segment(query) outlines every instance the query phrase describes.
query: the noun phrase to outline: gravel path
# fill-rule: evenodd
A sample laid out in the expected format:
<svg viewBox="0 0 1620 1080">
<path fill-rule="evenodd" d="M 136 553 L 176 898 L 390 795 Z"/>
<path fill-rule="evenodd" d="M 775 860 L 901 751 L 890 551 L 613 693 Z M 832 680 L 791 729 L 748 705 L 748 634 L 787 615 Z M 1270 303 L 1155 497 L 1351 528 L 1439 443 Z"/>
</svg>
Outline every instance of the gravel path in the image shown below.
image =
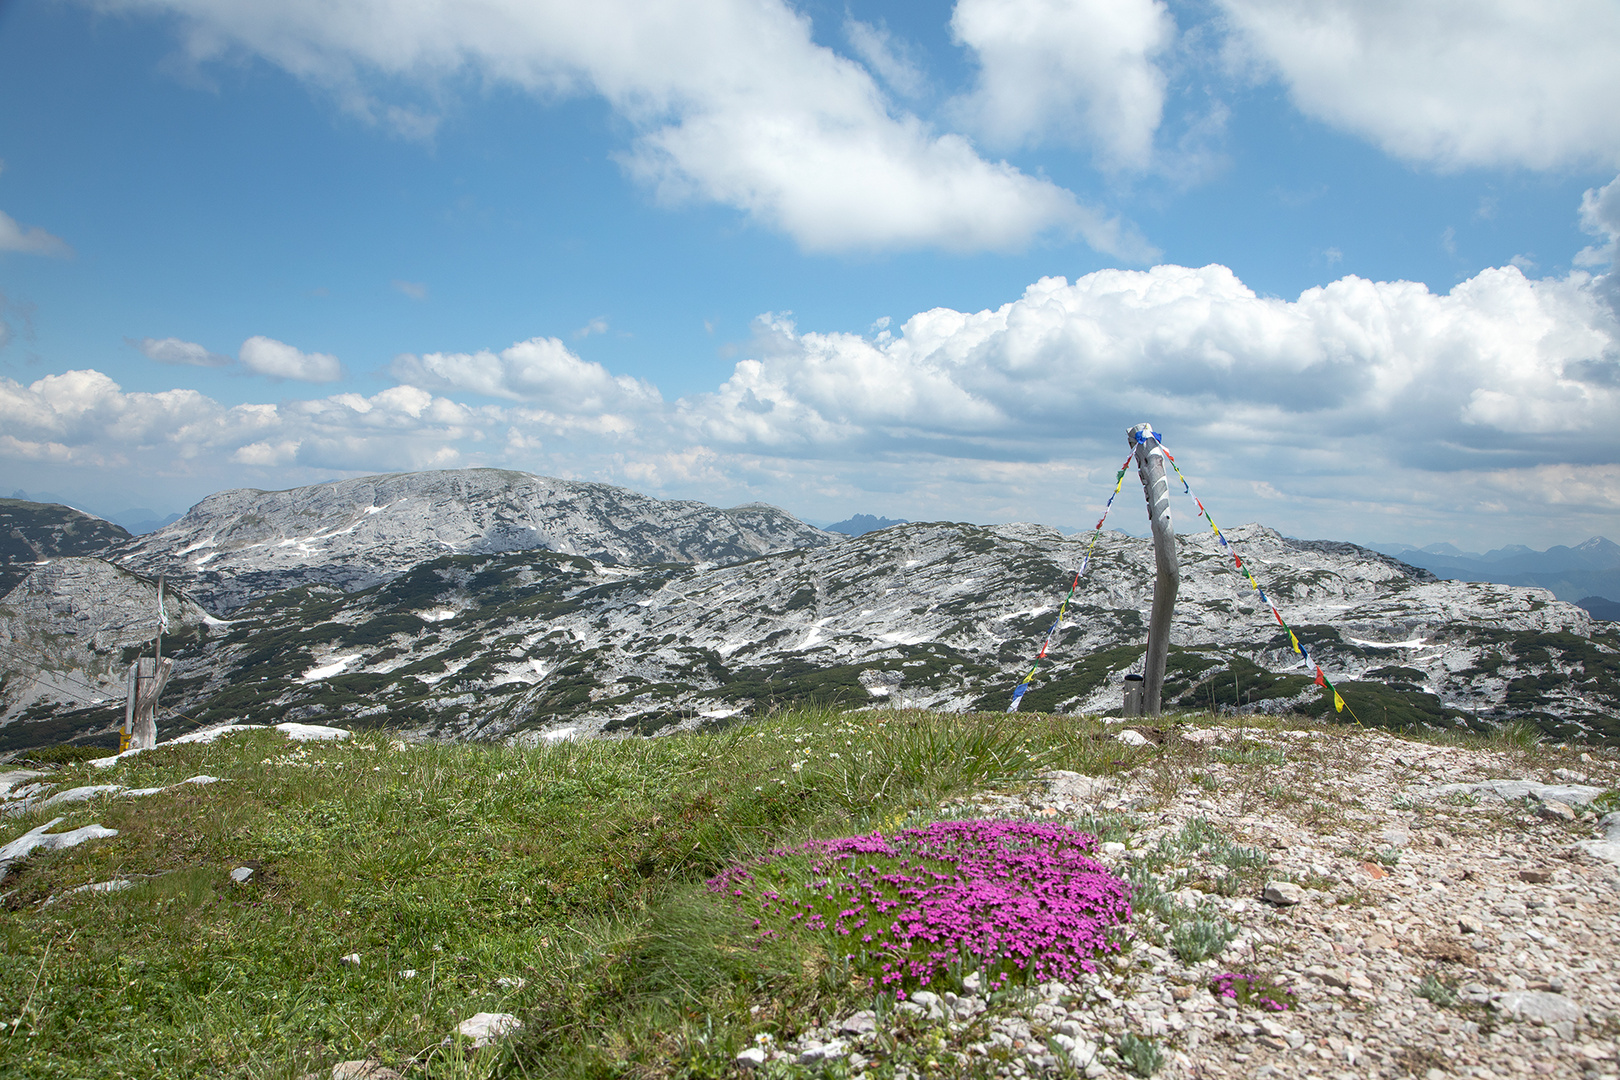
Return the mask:
<svg viewBox="0 0 1620 1080">
<path fill-rule="evenodd" d="M 1154 764 L 1108 780 L 1057 772 L 1022 794 L 985 796 L 957 809 L 967 813 L 1046 818 L 1108 837 L 1101 859 L 1139 882 L 1133 948 L 1075 985 L 1050 984 L 1016 995 L 979 996 L 972 980 L 957 993 L 919 995 L 885 1015 L 858 1012 L 779 1047 L 766 1040 L 739 1057 L 740 1066 L 775 1072 L 817 1072 L 833 1062 L 858 1077 L 886 1059 L 900 1077 L 939 1074 L 1124 1076 L 1156 1066 L 1164 1077 L 1620 1077 L 1620 842 L 1620 819 L 1590 801 L 1620 785 L 1620 758 L 1611 752 L 1434 745 L 1356 729 L 1217 728 L 1167 731 L 1138 728 L 1165 749 Z M 1241 1005 L 1210 990 L 1217 975 L 1242 974 L 1293 998 L 1284 1011 Z M 1216 954 L 1192 964 L 1201 945 Z"/>
</svg>

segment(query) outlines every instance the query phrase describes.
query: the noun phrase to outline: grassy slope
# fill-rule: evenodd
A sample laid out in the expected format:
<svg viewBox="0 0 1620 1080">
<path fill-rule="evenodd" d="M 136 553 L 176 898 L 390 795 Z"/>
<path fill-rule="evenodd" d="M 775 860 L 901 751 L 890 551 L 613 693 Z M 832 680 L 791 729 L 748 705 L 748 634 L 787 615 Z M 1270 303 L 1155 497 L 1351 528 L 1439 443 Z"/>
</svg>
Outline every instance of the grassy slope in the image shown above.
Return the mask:
<svg viewBox="0 0 1620 1080">
<path fill-rule="evenodd" d="M 387 734 L 366 734 L 347 744 L 290 744 L 268 731 L 142 754 L 107 772 L 71 764 L 57 778 L 61 788 L 91 782 L 155 787 L 204 772 L 231 782 L 28 813 L 0 831 L 6 840 L 66 809 L 59 830 L 99 821 L 121 835 L 20 863 L 0 915 L 0 1015 L 15 1021 L 0 1038 L 0 1074 L 39 1077 L 296 1076 L 369 1053 L 424 1075 L 707 1075 L 720 1069 L 761 1025 L 790 1029 L 870 993 L 837 980 L 811 943 L 785 943 L 773 954 L 737 947 L 744 938 L 701 883 L 729 863 L 787 841 L 848 833 L 935 813 L 943 800 L 1052 765 L 1099 773 L 1151 754 L 1125 748 L 1093 723 L 1060 718 L 801 711 L 704 736 L 559 744 L 527 752 L 478 744 L 392 748 Z M 524 1038 L 467 1060 L 437 1044 L 460 1020 L 479 1010 L 514 1012 L 528 1023 Z M 54 892 L 125 876 L 137 885 L 115 895 L 83 894 L 42 906 Z M 226 872 L 242 863 L 259 867 L 249 884 L 234 885 Z"/>
</svg>

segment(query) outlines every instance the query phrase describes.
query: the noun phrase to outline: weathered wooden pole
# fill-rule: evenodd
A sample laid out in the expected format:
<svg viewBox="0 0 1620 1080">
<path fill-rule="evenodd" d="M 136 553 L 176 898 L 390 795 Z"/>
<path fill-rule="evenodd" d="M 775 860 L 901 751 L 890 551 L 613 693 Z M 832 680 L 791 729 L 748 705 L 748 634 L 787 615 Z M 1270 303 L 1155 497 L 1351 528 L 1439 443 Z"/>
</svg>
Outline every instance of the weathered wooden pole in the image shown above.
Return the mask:
<svg viewBox="0 0 1620 1080">
<path fill-rule="evenodd" d="M 1128 431 L 1128 443 L 1134 450 L 1140 479 L 1143 484 L 1155 549 L 1156 573 L 1141 694 L 1141 714 L 1158 717 L 1162 709 L 1162 689 L 1165 675 L 1170 630 L 1179 583 L 1179 564 L 1169 505 L 1169 487 L 1164 452 L 1155 438 L 1150 424 L 1139 424 Z"/>
<path fill-rule="evenodd" d="M 155 712 L 159 697 L 171 672 L 173 660 L 161 657 L 161 638 L 168 622 L 164 602 L 164 582 L 160 576 L 158 591 L 158 610 L 159 622 L 154 644 L 154 657 L 139 657 L 129 668 L 125 719 L 120 738 L 120 752 L 131 749 L 150 749 L 156 746 Z"/>
</svg>

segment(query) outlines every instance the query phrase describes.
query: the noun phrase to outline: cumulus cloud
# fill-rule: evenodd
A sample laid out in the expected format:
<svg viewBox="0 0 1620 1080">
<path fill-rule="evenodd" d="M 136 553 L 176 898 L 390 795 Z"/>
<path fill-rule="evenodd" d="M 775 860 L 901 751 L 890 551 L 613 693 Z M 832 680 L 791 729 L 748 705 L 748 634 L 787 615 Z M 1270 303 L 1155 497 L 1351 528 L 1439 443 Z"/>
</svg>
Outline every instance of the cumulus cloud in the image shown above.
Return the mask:
<svg viewBox="0 0 1620 1080">
<path fill-rule="evenodd" d="M 1582 0 L 1553 4 L 1527 0 L 1441 0 L 1372 4 L 1351 0 L 1219 0 L 1243 48 L 1281 77 L 1301 111 L 1368 139 L 1395 156 L 1444 168 L 1507 166 L 1544 169 L 1593 164 L 1620 165 L 1620 66 L 1620 7 L 1605 0 Z"/>
<path fill-rule="evenodd" d="M 1600 189 L 1589 189 L 1584 193 L 1580 210 L 1581 225 L 1587 233 L 1604 239 L 1604 245 L 1586 248 L 1576 256 L 1577 265 L 1594 266 L 1615 263 L 1620 252 L 1620 176 Z"/>
<path fill-rule="evenodd" d="M 0 211 L 0 252 L 13 252 L 60 257 L 72 256 L 72 249 L 66 242 L 39 227 L 24 227 L 5 212 Z"/>
<path fill-rule="evenodd" d="M 1139 415 L 1198 439 L 1238 439 L 1250 449 L 1354 441 L 1382 461 L 1396 460 L 1410 447 L 1425 447 L 1428 467 L 1455 469 L 1492 457 L 1530 464 L 1564 459 L 1571 436 L 1604 442 L 1620 422 L 1620 381 L 1605 378 L 1617 341 L 1615 324 L 1584 275 L 1531 281 L 1515 267 L 1487 270 L 1440 296 L 1413 282 L 1375 282 L 1352 276 L 1306 292 L 1294 301 L 1258 296 L 1224 266 L 1099 271 L 1076 280 L 1042 279 L 1011 304 L 972 314 L 941 308 L 915 315 L 886 343 L 851 335 L 797 334 L 788 323 L 771 322 L 758 356 L 742 362 L 719 392 L 681 402 L 682 411 L 709 441 L 769 447 L 860 442 L 869 446 L 922 445 L 963 456 L 999 456 L 1099 429 L 1106 444 Z"/>
<path fill-rule="evenodd" d="M 290 379 L 311 382 L 333 382 L 343 377 L 343 367 L 335 356 L 322 353 L 306 353 L 292 346 L 271 338 L 260 335 L 246 339 L 239 350 L 239 358 L 245 370 L 273 378 Z"/>
<path fill-rule="evenodd" d="M 24 483 L 55 486 L 48 470 L 93 467 L 110 477 L 189 475 L 206 490 L 272 478 L 282 484 L 346 473 L 486 464 L 626 483 L 720 502 L 764 498 L 806 513 L 849 513 L 851 505 L 876 506 L 889 516 L 1043 520 L 1074 525 L 1097 508 L 1130 424 L 1152 421 L 1228 523 L 1260 516 L 1293 532 L 1362 540 L 1460 534 L 1486 520 L 1491 541 L 1571 542 L 1608 529 L 1620 497 L 1620 322 L 1610 274 L 1531 278 L 1514 265 L 1488 269 L 1440 294 L 1421 283 L 1345 277 L 1290 299 L 1257 295 L 1226 266 L 1163 266 L 1040 279 L 1009 303 L 976 312 L 939 308 L 873 324 L 869 334 L 802 332 L 786 315 L 761 316 L 743 358 L 715 389 L 667 402 L 653 385 L 584 360 L 552 336 L 490 350 L 398 355 L 390 369 L 401 385 L 379 392 L 226 407 L 192 390 L 129 394 L 99 371 L 71 371 L 24 384 L 0 378 L 0 455 Z M 282 378 L 336 378 L 338 361 L 262 337 L 243 343 L 243 366 Z M 1617 183 L 1586 193 L 1582 225 L 1615 244 Z M 143 351 L 186 358 L 202 348 L 181 340 L 143 341 Z"/>
<path fill-rule="evenodd" d="M 479 411 L 411 387 L 395 387 L 369 397 L 353 394 L 275 404 L 253 403 L 228 407 L 199 392 L 178 389 L 159 393 L 127 392 L 103 372 L 83 369 L 45 377 L 27 385 L 0 377 L 0 458 L 18 465 L 96 467 L 115 472 L 123 489 L 145 477 L 194 478 L 201 491 L 303 475 L 308 481 L 333 474 L 441 467 L 462 462 L 463 446 L 475 446 L 490 429 L 505 422 L 499 412 Z M 245 472 L 241 469 L 276 469 L 272 474 Z"/>
<path fill-rule="evenodd" d="M 847 17 L 844 26 L 845 35 L 855 53 L 875 75 L 896 92 L 909 97 L 920 95 L 927 86 L 927 78 L 921 68 L 911 57 L 904 43 L 897 41 L 885 27 Z"/>
<path fill-rule="evenodd" d="M 126 342 L 150 359 L 164 364 L 206 367 L 220 367 L 233 363 L 230 357 L 212 352 L 202 345 L 173 337 L 158 339 L 147 337 L 136 340 L 126 337 Z"/>
<path fill-rule="evenodd" d="M 1568 541 L 1610 528 L 1620 486 L 1620 325 L 1592 275 L 1531 279 L 1512 266 L 1487 270 L 1441 294 L 1419 283 L 1346 277 L 1291 299 L 1259 296 L 1224 266 L 1098 271 L 1073 281 L 1047 277 L 993 310 L 924 310 L 880 336 L 800 331 L 786 316 L 761 317 L 746 355 L 714 390 L 667 402 L 653 386 L 581 359 L 553 337 L 518 342 L 502 350 L 397 357 L 392 390 L 228 407 L 190 390 L 128 394 L 98 371 L 66 372 L 25 385 L 0 379 L 0 454 L 18 472 L 100 465 L 110 474 L 190 475 L 217 487 L 316 480 L 335 474 L 485 464 L 623 483 L 720 502 L 764 498 L 810 514 L 875 504 L 892 516 L 1041 520 L 1079 525 L 1104 495 L 1131 423 L 1154 422 L 1226 523 L 1259 517 L 1296 533 L 1367 539 L 1457 533 L 1486 507 L 1496 540 Z"/>
<path fill-rule="evenodd" d="M 662 398 L 654 386 L 628 376 L 614 376 L 599 364 L 582 360 L 556 338 L 533 338 L 496 352 L 403 354 L 395 358 L 391 370 L 396 379 L 411 386 L 448 391 L 456 390 L 515 401 L 532 402 L 562 414 L 642 412 L 662 406 Z"/>
<path fill-rule="evenodd" d="M 704 0 L 663 6 L 616 0 L 588 4 L 518 0 L 428 0 L 403 7 L 380 0 L 337 0 L 324 4 L 242 5 L 209 0 L 109 0 L 109 6 L 179 15 L 190 55 L 200 62 L 238 49 L 261 56 L 371 115 L 369 84 L 440 86 L 467 74 L 542 95 L 601 94 L 637 133 L 622 162 L 666 200 L 701 199 L 731 206 L 813 250 L 940 247 L 955 250 L 1011 249 L 1049 231 L 1080 236 L 1098 250 L 1137 260 L 1151 254 L 1131 231 L 1053 183 L 980 156 L 964 138 L 934 131 L 914 115 L 893 109 L 866 68 L 814 42 L 809 20 L 781 0 Z"/>
<path fill-rule="evenodd" d="M 1139 168 L 1148 164 L 1163 111 L 1167 81 L 1156 60 L 1174 40 L 1175 25 L 1162 0 L 959 0 L 950 23 L 957 40 L 974 51 L 980 65 L 979 85 L 959 106 L 971 124 L 993 146 L 1017 146 L 1053 138 L 1094 148 L 1106 165 Z"/>
</svg>

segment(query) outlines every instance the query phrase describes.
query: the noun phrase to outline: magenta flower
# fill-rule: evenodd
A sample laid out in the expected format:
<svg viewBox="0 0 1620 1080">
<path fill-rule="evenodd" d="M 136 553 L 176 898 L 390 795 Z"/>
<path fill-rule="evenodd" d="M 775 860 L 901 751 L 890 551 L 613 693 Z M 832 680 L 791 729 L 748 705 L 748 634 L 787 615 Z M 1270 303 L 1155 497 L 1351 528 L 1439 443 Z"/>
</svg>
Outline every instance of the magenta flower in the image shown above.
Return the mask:
<svg viewBox="0 0 1620 1080">
<path fill-rule="evenodd" d="M 1096 847 L 1095 837 L 1057 825 L 968 819 L 904 830 L 887 839 L 879 833 L 800 845 L 727 870 L 708 883 L 714 892 L 740 897 L 736 902 L 768 916 L 782 893 L 756 887 L 754 872 L 770 872 L 780 885 L 793 889 L 787 870 L 804 866 L 797 905 L 812 913 L 803 925 L 845 936 L 860 929 L 863 948 L 850 959 L 877 984 L 923 985 L 952 969 L 985 969 L 992 985 L 1003 985 L 1014 975 L 1029 981 L 1066 980 L 1095 968 L 1094 955 L 1121 947 L 1108 931 L 1130 920 L 1130 885 L 1087 856 Z"/>
</svg>

